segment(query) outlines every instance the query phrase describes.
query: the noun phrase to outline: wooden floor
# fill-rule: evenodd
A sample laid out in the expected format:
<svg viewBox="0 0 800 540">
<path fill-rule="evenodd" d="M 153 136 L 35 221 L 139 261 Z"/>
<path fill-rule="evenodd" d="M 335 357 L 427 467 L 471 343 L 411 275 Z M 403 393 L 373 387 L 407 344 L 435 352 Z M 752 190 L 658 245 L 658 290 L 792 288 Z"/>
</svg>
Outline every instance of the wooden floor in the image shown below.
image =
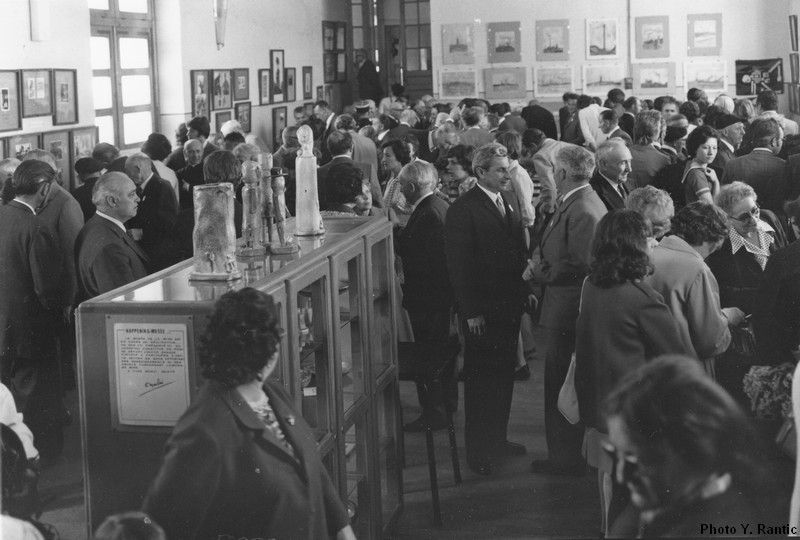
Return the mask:
<svg viewBox="0 0 800 540">
<path fill-rule="evenodd" d="M 405 441 L 406 465 L 404 472 L 405 507 L 394 537 L 398 539 L 471 539 L 540 538 L 598 538 L 600 524 L 596 477 L 592 473 L 580 478 L 547 477 L 532 474 L 529 469 L 531 460 L 546 457 L 543 417 L 543 362 L 541 358 L 530 363 L 532 374 L 531 380 L 516 382 L 509 429 L 509 440 L 522 443 L 528 448 L 527 456 L 508 458 L 491 477 L 477 476 L 466 467 L 463 452 L 463 405 L 455 416 L 464 484 L 457 486 L 454 482 L 445 432 L 436 432 L 435 439 L 443 523 L 440 528 L 433 525 L 424 434 L 408 434 Z M 67 429 L 67 447 L 59 463 L 41 472 L 40 489 L 46 508 L 40 520 L 56 527 L 64 540 L 78 540 L 86 537 L 79 436 L 77 424 Z M 776 507 L 781 508 L 779 515 L 788 516 L 788 494 L 793 476 L 793 465 L 785 459 L 776 472 Z M 416 393 L 412 383 L 401 383 L 401 400 L 406 421 L 416 418 L 419 412 Z M 77 392 L 70 392 L 68 402 L 77 423 Z"/>
</svg>

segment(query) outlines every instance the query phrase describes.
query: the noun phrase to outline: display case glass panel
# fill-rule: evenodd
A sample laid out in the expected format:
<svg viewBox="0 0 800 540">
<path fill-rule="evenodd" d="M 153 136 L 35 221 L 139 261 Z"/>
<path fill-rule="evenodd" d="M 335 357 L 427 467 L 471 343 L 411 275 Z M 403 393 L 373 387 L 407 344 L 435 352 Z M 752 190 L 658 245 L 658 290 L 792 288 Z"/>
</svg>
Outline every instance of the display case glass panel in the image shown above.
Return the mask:
<svg viewBox="0 0 800 540">
<path fill-rule="evenodd" d="M 377 428 L 378 459 L 380 490 L 381 512 L 381 524 L 385 531 L 395 517 L 401 503 L 402 490 L 401 471 L 399 456 L 399 448 L 397 436 L 398 430 L 398 404 L 397 387 L 396 383 L 386 386 L 382 392 L 375 396 L 375 409 Z"/>
<path fill-rule="evenodd" d="M 372 340 L 371 345 L 372 358 L 371 362 L 373 379 L 377 382 L 393 364 L 393 349 L 395 340 L 393 304 L 392 300 L 394 283 L 393 274 L 393 253 L 391 247 L 391 237 L 385 237 L 372 244 L 369 248 L 371 270 L 371 292 L 372 296 L 370 322 L 373 326 L 371 333 Z"/>
<path fill-rule="evenodd" d="M 344 445 L 346 488 L 345 499 L 351 519 L 351 523 L 358 538 L 370 538 L 374 537 L 370 529 L 370 496 L 368 468 L 368 445 L 367 416 L 364 414 L 349 428 L 344 437 Z"/>
</svg>

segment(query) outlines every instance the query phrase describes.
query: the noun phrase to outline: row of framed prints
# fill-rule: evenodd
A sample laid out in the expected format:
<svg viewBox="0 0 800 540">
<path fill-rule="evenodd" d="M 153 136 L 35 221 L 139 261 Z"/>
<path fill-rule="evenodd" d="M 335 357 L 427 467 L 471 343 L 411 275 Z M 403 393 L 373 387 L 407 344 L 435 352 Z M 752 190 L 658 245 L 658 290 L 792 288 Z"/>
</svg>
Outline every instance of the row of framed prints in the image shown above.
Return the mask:
<svg viewBox="0 0 800 540">
<path fill-rule="evenodd" d="M 670 58 L 670 19 L 668 15 L 658 16 L 638 17 L 634 18 L 634 40 L 635 58 Z M 688 56 L 720 56 L 722 43 L 722 14 L 687 14 L 687 43 L 686 52 Z M 535 55 L 537 61 L 570 61 L 571 53 L 570 36 L 571 26 L 569 19 L 535 21 Z M 488 63 L 521 62 L 522 41 L 523 37 L 521 22 L 490 22 L 486 25 L 487 59 Z M 618 45 L 621 41 L 620 30 L 620 20 L 616 18 L 585 19 L 585 54 L 587 60 L 618 58 L 620 54 Z M 442 64 L 475 64 L 475 25 L 471 23 L 442 25 Z"/>
<path fill-rule="evenodd" d="M 557 65 L 537 66 L 533 68 L 533 94 L 537 97 L 559 97 L 581 86 L 584 93 L 592 95 L 605 95 L 611 88 L 630 88 L 635 95 L 645 94 L 668 95 L 675 93 L 676 81 L 676 67 L 674 62 L 632 63 L 632 85 L 626 85 L 626 68 L 620 63 L 584 64 L 582 68 L 582 86 L 576 83 L 573 65 Z M 526 99 L 528 90 L 528 68 L 491 68 L 483 70 L 483 90 L 487 99 Z M 684 86 L 701 88 L 709 92 L 723 92 L 727 90 L 726 62 L 720 59 L 684 63 Z M 472 70 L 440 72 L 440 99 L 460 99 L 466 97 L 478 97 L 477 71 Z"/>
<path fill-rule="evenodd" d="M 52 116 L 53 125 L 65 125 L 78 123 L 77 72 L 73 69 L 26 69 L 24 70 L 0 70 L 0 131 L 13 131 L 22 129 L 22 118 Z"/>
<path fill-rule="evenodd" d="M 75 188 L 74 164 L 80 157 L 90 157 L 93 149 L 98 141 L 98 128 L 94 126 L 49 132 L 26 134 L 20 134 L 0 139 L 0 159 L 11 157 L 21 159 L 30 151 L 34 149 L 43 149 L 49 151 L 54 157 L 58 166 L 62 171 L 65 187 L 71 190 Z"/>
<path fill-rule="evenodd" d="M 214 113 L 214 121 L 215 131 L 219 132 L 222 125 L 228 121 L 234 119 L 240 123 L 244 132 L 247 133 L 251 131 L 252 125 L 252 109 L 251 102 L 245 102 L 235 103 L 233 109 L 222 110 Z"/>
</svg>

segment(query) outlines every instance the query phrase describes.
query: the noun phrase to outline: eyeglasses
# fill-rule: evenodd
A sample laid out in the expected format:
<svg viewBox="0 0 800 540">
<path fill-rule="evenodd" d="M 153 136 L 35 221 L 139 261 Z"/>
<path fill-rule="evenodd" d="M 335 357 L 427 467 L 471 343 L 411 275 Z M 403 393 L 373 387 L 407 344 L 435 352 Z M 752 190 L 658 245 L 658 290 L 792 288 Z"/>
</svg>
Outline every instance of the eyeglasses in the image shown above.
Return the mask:
<svg viewBox="0 0 800 540">
<path fill-rule="evenodd" d="M 757 205 L 756 205 L 748 211 L 749 212 L 744 213 L 737 217 L 729 216 L 733 220 L 741 222 L 745 222 L 750 219 L 757 220 L 760 214 L 760 207 Z"/>
<path fill-rule="evenodd" d="M 626 481 L 632 477 L 638 475 L 644 468 L 640 463 L 638 457 L 633 455 L 625 455 L 620 459 L 617 448 L 606 441 L 602 441 L 600 444 L 602 449 L 612 461 L 616 469 L 623 465 L 622 476 Z"/>
</svg>

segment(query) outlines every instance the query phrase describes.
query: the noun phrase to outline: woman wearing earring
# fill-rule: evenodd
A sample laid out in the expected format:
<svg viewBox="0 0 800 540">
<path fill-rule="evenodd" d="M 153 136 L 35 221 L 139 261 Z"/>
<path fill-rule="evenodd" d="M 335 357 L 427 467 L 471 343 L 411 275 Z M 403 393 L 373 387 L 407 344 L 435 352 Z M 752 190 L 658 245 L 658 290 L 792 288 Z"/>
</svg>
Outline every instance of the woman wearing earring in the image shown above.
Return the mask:
<svg viewBox="0 0 800 540">
<path fill-rule="evenodd" d="M 200 346 L 199 363 L 207 383 L 179 421 L 167 443 L 163 465 L 144 502 L 145 511 L 162 526 L 170 539 L 265 538 L 354 539 L 347 512 L 317 452 L 314 435 L 281 386 L 268 380 L 278 361 L 277 349 L 281 333 L 277 311 L 271 297 L 251 287 L 222 295 L 217 303 Z"/>
</svg>

